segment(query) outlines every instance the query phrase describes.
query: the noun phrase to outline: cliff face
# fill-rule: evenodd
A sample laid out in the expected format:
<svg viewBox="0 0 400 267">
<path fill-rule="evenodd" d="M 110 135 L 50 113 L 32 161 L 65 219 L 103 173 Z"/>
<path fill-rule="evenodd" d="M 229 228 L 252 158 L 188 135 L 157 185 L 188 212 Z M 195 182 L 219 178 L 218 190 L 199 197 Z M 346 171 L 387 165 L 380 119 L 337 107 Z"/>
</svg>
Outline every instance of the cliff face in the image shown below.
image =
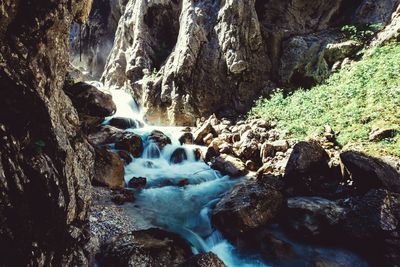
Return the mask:
<svg viewBox="0 0 400 267">
<path fill-rule="evenodd" d="M 103 72 L 106 60 L 113 46 L 113 42 L 118 23 L 119 20 L 124 10 L 127 0 L 94 0 L 92 8 L 88 20 L 89 22 L 80 26 L 77 22 L 73 25 L 70 36 L 70 60 L 73 65 L 87 72 L 86 76 L 88 76 L 94 79 L 100 79 Z"/>
<path fill-rule="evenodd" d="M 91 1 L 62 0 L 17 1 L 5 0 L 0 5 L 0 147 L 0 245 L 1 249 L 0 266 L 82 266 L 88 264 L 84 249 L 86 241 L 86 226 L 88 206 L 90 202 L 89 185 L 93 170 L 93 155 L 89 146 L 79 133 L 79 122 L 77 114 L 70 101 L 62 91 L 68 60 L 68 35 L 72 21 L 83 22 L 87 17 L 90 10 Z"/>
<path fill-rule="evenodd" d="M 196 117 L 209 115 L 214 112 L 220 115 L 233 116 L 247 110 L 254 99 L 264 92 L 268 92 L 276 84 L 286 86 L 310 86 L 326 78 L 334 64 L 344 59 L 346 55 L 334 56 L 324 53 L 328 44 L 340 42 L 343 37 L 336 27 L 341 24 L 387 23 L 399 0 L 372 1 L 368 0 L 337 1 L 323 0 L 304 1 L 258 0 L 205 0 L 201 1 L 187 0 L 159 0 L 155 1 L 129 0 L 119 23 L 113 48 L 107 62 L 102 79 L 107 85 L 128 86 L 143 108 L 148 120 L 154 123 L 193 124 Z"/>
</svg>

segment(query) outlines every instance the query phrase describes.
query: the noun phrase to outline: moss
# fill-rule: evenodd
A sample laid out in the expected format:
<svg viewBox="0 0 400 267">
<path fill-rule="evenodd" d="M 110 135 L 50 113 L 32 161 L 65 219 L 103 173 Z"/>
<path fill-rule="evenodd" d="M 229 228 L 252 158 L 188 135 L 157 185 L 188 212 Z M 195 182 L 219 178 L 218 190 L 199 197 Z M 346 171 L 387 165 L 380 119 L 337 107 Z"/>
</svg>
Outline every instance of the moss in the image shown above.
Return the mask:
<svg viewBox="0 0 400 267">
<path fill-rule="evenodd" d="M 277 92 L 268 99 L 260 99 L 251 111 L 249 115 L 277 121 L 278 128 L 288 130 L 291 137 L 295 139 L 303 139 L 319 133 L 325 125 L 329 125 L 338 133 L 337 139 L 340 144 L 348 148 L 353 148 L 374 155 L 391 155 L 400 156 L 400 135 L 375 143 L 368 140 L 369 134 L 373 128 L 391 128 L 399 130 L 400 126 L 400 80 L 399 76 L 400 70 L 400 44 L 392 44 L 367 50 L 364 57 L 359 61 L 333 75 L 324 83 L 307 90 L 300 89 L 287 96 L 282 92 Z"/>
</svg>

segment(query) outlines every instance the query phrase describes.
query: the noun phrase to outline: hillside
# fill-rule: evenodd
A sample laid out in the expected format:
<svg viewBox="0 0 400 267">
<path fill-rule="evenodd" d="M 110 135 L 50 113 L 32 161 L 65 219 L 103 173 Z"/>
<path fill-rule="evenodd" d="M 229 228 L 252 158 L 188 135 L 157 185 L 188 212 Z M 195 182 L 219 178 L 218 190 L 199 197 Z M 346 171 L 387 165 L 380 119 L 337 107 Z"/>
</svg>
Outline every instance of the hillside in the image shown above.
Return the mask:
<svg viewBox="0 0 400 267">
<path fill-rule="evenodd" d="M 354 148 L 375 155 L 393 155 L 400 156 L 400 139 L 399 135 L 376 142 L 369 141 L 369 133 L 375 129 L 392 129 L 399 130 L 400 120 L 400 82 L 398 75 L 400 68 L 400 44 L 391 44 L 383 47 L 373 48 L 365 51 L 365 55 L 361 60 L 350 65 L 330 77 L 327 81 L 308 90 L 298 90 L 293 93 L 286 94 L 279 91 L 269 98 L 260 99 L 250 113 L 252 117 L 259 116 L 268 120 L 273 120 L 277 122 L 278 128 L 288 130 L 290 138 L 303 139 L 321 133 L 325 125 L 330 125 L 337 134 L 337 142 L 346 148 Z"/>
</svg>

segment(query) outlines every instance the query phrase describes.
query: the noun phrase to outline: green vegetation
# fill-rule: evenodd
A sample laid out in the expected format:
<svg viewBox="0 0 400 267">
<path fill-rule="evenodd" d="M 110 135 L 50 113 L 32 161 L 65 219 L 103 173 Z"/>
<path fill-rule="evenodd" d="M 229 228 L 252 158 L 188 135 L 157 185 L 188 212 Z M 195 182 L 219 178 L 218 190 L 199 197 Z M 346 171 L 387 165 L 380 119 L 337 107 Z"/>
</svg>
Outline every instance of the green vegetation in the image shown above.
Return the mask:
<svg viewBox="0 0 400 267">
<path fill-rule="evenodd" d="M 345 34 L 347 38 L 362 43 L 367 43 L 372 40 L 373 37 L 380 31 L 384 28 L 384 25 L 380 23 L 376 24 L 356 25 L 346 25 L 341 28 L 341 31 Z"/>
<path fill-rule="evenodd" d="M 400 156 L 400 133 L 393 138 L 378 142 L 369 142 L 369 134 L 373 128 L 393 128 L 400 131 L 400 44 L 392 44 L 387 46 L 368 50 L 363 59 L 333 75 L 324 83 L 306 91 L 301 89 L 287 95 L 281 92 L 277 92 L 268 99 L 260 99 L 249 115 L 276 121 L 279 129 L 285 129 L 289 131 L 289 137 L 296 139 L 304 139 L 320 134 L 324 125 L 329 125 L 337 132 L 337 141 L 346 148 L 357 149 L 373 155 L 393 155 Z"/>
</svg>

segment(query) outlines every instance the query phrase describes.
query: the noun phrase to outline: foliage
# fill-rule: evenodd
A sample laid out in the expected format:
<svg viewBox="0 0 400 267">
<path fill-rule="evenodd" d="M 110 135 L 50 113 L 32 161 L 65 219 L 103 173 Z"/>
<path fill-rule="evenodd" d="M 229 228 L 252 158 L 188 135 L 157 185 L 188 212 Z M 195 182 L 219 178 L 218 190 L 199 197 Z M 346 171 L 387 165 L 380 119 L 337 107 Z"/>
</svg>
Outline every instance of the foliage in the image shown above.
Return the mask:
<svg viewBox="0 0 400 267">
<path fill-rule="evenodd" d="M 297 139 L 303 139 L 319 133 L 324 125 L 330 125 L 338 133 L 337 140 L 341 145 L 360 150 L 375 155 L 395 155 L 400 156 L 400 138 L 399 134 L 393 138 L 376 143 L 369 142 L 368 137 L 372 129 L 377 128 L 389 127 L 399 130 L 400 126 L 400 81 L 399 77 L 400 69 L 400 44 L 392 44 L 387 46 L 368 50 L 364 58 L 330 77 L 326 82 L 307 91 L 300 89 L 287 96 L 282 92 L 277 92 L 268 99 L 260 99 L 251 111 L 250 116 L 260 116 L 268 120 L 277 121 L 278 128 L 288 130 L 291 137 Z"/>
<path fill-rule="evenodd" d="M 37 154 L 41 154 L 46 146 L 46 145 L 45 141 L 44 141 L 40 139 L 34 142 L 34 153 Z"/>
<path fill-rule="evenodd" d="M 367 43 L 372 40 L 372 39 L 377 33 L 378 32 L 383 29 L 383 24 L 379 23 L 375 24 L 371 24 L 355 25 L 346 25 L 341 28 L 341 30 L 346 36 L 349 39 L 363 43 Z"/>
</svg>

